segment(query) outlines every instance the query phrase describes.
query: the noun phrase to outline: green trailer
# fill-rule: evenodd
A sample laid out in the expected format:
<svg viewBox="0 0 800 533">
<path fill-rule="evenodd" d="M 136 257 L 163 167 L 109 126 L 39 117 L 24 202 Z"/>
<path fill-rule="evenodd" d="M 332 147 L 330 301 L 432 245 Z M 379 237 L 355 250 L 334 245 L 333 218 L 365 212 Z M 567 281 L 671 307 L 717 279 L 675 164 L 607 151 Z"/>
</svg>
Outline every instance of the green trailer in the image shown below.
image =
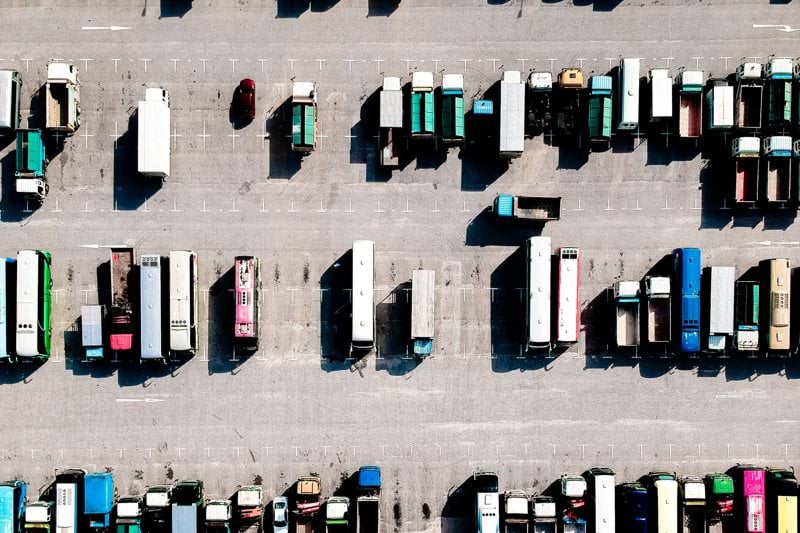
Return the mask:
<svg viewBox="0 0 800 533">
<path fill-rule="evenodd" d="M 433 74 L 430 72 L 415 72 L 412 77 L 411 100 L 411 111 L 410 124 L 411 136 L 415 138 L 433 138 L 435 134 L 434 117 L 434 89 Z"/>
<path fill-rule="evenodd" d="M 315 83 L 311 82 L 294 82 L 292 93 L 292 119 L 291 150 L 305 154 L 312 152 L 316 147 L 317 103 Z"/>
<path fill-rule="evenodd" d="M 446 74 L 443 76 L 442 91 L 442 108 L 441 121 L 442 141 L 446 144 L 462 144 L 464 141 L 464 102 L 463 75 L 459 74 Z"/>
<path fill-rule="evenodd" d="M 612 80 L 610 76 L 592 76 L 590 83 L 590 88 L 588 106 L 588 122 L 589 140 L 592 150 L 606 150 L 610 147 L 611 135 L 612 107 Z"/>
<path fill-rule="evenodd" d="M 23 129 L 16 132 L 16 155 L 15 190 L 25 198 L 34 200 L 41 203 L 47 194 L 49 187 L 46 182 L 45 170 L 48 162 L 46 158 L 42 132 L 38 129 Z"/>
</svg>

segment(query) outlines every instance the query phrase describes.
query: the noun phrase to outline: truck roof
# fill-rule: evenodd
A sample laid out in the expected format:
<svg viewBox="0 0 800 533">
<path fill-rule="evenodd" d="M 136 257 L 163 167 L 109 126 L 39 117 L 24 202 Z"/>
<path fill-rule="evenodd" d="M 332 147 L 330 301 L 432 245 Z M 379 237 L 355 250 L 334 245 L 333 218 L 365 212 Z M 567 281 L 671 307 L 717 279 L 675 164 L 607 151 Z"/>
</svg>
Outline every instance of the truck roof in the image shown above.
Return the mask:
<svg viewBox="0 0 800 533">
<path fill-rule="evenodd" d="M 760 154 L 761 144 L 761 140 L 757 137 L 740 137 L 733 140 L 732 150 L 733 156 L 752 155 L 758 156 Z"/>
<path fill-rule="evenodd" d="M 211 500 L 206 503 L 205 510 L 205 517 L 206 521 L 226 521 L 231 519 L 231 505 L 229 500 Z"/>
<path fill-rule="evenodd" d="M 240 507 L 253 507 L 261 505 L 262 495 L 262 488 L 258 486 L 241 486 L 237 492 L 237 505 Z"/>
<path fill-rule="evenodd" d="M 315 89 L 315 82 L 293 82 L 292 89 L 292 99 L 305 99 L 316 100 Z"/>
<path fill-rule="evenodd" d="M 705 75 L 703 71 L 697 70 L 690 71 L 683 71 L 680 75 L 680 80 L 681 90 L 690 90 L 694 88 L 702 89 L 705 83 Z"/>
<path fill-rule="evenodd" d="M 152 87 L 148 88 L 145 88 L 145 101 L 168 101 L 168 93 L 165 88 L 157 87 Z"/>
<path fill-rule="evenodd" d="M 25 511 L 25 521 L 28 523 L 48 523 L 51 517 L 51 509 L 54 503 L 45 501 L 37 501 L 26 506 Z"/>
<path fill-rule="evenodd" d="M 463 74 L 443 74 L 442 89 L 443 91 L 452 90 L 457 90 L 459 89 L 463 91 L 464 85 Z"/>
<path fill-rule="evenodd" d="M 548 89 L 552 89 L 552 79 L 553 81 L 552 73 L 548 72 L 532 72 L 529 77 L 528 81 L 528 85 L 530 89 L 535 91 L 538 90 Z"/>
<path fill-rule="evenodd" d="M 335 496 L 328 498 L 326 504 L 326 520 L 340 520 L 346 518 L 349 508 L 349 498 L 341 496 Z"/>
<path fill-rule="evenodd" d="M 114 497 L 113 478 L 111 473 L 91 473 L 84 476 L 84 512 L 87 514 L 105 514 L 111 512 L 113 505 Z"/>
<path fill-rule="evenodd" d="M 414 72 L 412 75 L 412 90 L 425 90 L 432 91 L 434 86 L 433 73 L 431 72 Z"/>
<path fill-rule="evenodd" d="M 297 483 L 297 495 L 320 495 L 320 478 L 317 476 L 307 476 L 299 479 Z"/>
<path fill-rule="evenodd" d="M 638 298 L 640 290 L 640 285 L 638 281 L 619 281 L 614 284 L 614 298 Z"/>
<path fill-rule="evenodd" d="M 120 518 L 134 518 L 140 516 L 141 512 L 141 501 L 139 498 L 131 497 L 120 499 L 117 504 L 116 516 Z"/>
<path fill-rule="evenodd" d="M 767 70 L 767 77 L 771 79 L 780 79 L 791 80 L 793 73 L 793 63 L 791 59 L 787 58 L 772 58 L 767 65 L 766 72 Z"/>
<path fill-rule="evenodd" d="M 654 295 L 663 294 L 670 295 L 670 277 L 649 277 L 646 281 L 646 289 L 648 295 Z"/>
<path fill-rule="evenodd" d="M 417 269 L 412 272 L 412 309 L 411 338 L 430 339 L 434 337 L 434 312 L 435 270 L 423 270 Z"/>
<path fill-rule="evenodd" d="M 383 89 L 380 93 L 380 112 L 379 127 L 386 128 L 401 128 L 403 125 L 403 96 L 400 85 L 400 78 L 384 78 L 384 82 Z M 396 80 L 396 85 L 394 82 L 386 83 L 390 80 Z"/>
<path fill-rule="evenodd" d="M 360 489 L 369 488 L 371 489 L 376 488 L 380 488 L 381 484 L 381 472 L 379 467 L 375 466 L 362 466 L 359 470 L 358 481 L 358 485 Z"/>
<path fill-rule="evenodd" d="M 762 79 L 762 71 L 763 67 L 760 63 L 750 62 L 741 63 L 737 68 L 736 75 L 737 80 L 758 80 Z"/>
<path fill-rule="evenodd" d="M 506 516 L 513 515 L 521 515 L 526 516 L 528 515 L 529 499 L 526 493 L 519 491 L 507 491 L 505 494 L 505 512 Z"/>
<path fill-rule="evenodd" d="M 102 329 L 102 311 L 103 309 L 101 305 L 90 305 L 81 307 L 81 327 L 82 347 L 103 346 Z"/>
<path fill-rule="evenodd" d="M 561 476 L 561 491 L 563 496 L 574 498 L 579 498 L 585 495 L 587 488 L 586 480 L 581 476 L 574 474 L 565 474 Z"/>
<path fill-rule="evenodd" d="M 533 499 L 533 516 L 537 518 L 550 518 L 556 516 L 556 503 L 552 498 L 544 497 L 537 497 Z"/>
<path fill-rule="evenodd" d="M 520 80 L 520 73 L 516 71 L 505 71 L 501 85 L 501 98 L 500 105 L 501 109 L 500 124 L 500 142 L 499 146 L 500 152 L 522 152 L 524 148 L 524 121 L 525 99 L 525 87 Z"/>
<path fill-rule="evenodd" d="M 584 83 L 582 69 L 574 68 L 565 68 L 558 74 L 558 85 L 564 88 L 582 88 Z"/>
<path fill-rule="evenodd" d="M 732 335 L 734 331 L 734 313 L 735 267 L 729 267 L 715 266 L 710 269 L 711 276 L 710 295 L 709 333 L 725 334 Z"/>
<path fill-rule="evenodd" d="M 49 63 L 47 67 L 47 75 L 48 81 L 55 80 L 65 80 L 73 83 L 77 83 L 78 70 L 75 65 L 67 63 Z"/>
<path fill-rule="evenodd" d="M 772 136 L 763 139 L 763 148 L 765 155 L 769 155 L 781 157 L 790 157 L 792 148 L 792 138 L 789 136 Z"/>
<path fill-rule="evenodd" d="M 698 479 L 683 479 L 683 497 L 687 500 L 705 500 L 705 485 L 702 479 L 696 478 Z"/>
<path fill-rule="evenodd" d="M 385 76 L 383 79 L 383 83 L 382 88 L 385 91 L 400 91 L 402 86 L 401 79 L 400 77 Z"/>
</svg>

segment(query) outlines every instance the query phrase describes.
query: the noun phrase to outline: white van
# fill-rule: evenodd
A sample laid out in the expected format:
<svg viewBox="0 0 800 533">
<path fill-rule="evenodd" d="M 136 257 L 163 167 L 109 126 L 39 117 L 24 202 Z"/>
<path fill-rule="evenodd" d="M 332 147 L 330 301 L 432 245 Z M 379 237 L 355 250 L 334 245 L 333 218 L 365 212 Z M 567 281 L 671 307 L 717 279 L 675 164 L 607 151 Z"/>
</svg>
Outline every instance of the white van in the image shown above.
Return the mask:
<svg viewBox="0 0 800 533">
<path fill-rule="evenodd" d="M 10 70 L 0 70 L 0 131 L 13 133 L 20 127 L 21 117 L 21 96 L 22 80 L 18 71 Z"/>
</svg>

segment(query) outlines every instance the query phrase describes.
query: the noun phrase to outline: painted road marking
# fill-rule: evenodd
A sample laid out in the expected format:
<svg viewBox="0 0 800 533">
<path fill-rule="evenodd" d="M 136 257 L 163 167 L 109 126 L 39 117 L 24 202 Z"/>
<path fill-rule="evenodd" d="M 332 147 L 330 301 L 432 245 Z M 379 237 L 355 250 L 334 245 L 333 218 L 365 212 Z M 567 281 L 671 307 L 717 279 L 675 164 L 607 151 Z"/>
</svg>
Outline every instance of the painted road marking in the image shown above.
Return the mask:
<svg viewBox="0 0 800 533">
<path fill-rule="evenodd" d="M 82 26 L 82 31 L 96 31 L 100 30 L 113 31 L 119 31 L 128 30 L 132 27 L 114 26 Z"/>
</svg>

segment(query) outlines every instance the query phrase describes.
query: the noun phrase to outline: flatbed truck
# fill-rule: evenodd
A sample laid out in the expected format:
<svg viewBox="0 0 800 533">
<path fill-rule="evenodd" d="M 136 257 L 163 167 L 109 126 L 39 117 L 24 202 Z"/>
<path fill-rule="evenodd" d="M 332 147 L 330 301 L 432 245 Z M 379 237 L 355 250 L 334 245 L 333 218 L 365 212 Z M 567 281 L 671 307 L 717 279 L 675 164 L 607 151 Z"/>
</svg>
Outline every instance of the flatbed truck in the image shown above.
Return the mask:
<svg viewBox="0 0 800 533">
<path fill-rule="evenodd" d="M 703 91 L 705 83 L 705 75 L 703 71 L 696 70 L 694 71 L 682 71 L 678 78 L 679 92 L 679 108 L 678 129 L 680 138 L 689 139 L 697 139 L 701 137 L 702 133 L 703 101 Z"/>
<path fill-rule="evenodd" d="M 648 332 L 647 341 L 652 344 L 670 343 L 671 338 L 671 333 L 672 329 L 671 320 L 671 290 L 669 277 L 648 277 L 645 281 L 647 305 L 647 330 Z"/>
<path fill-rule="evenodd" d="M 500 194 L 495 197 L 493 205 L 493 210 L 496 216 L 500 219 L 523 219 L 537 221 L 543 221 L 559 220 L 561 209 L 561 197 L 527 196 L 521 196 L 505 194 Z"/>
<path fill-rule="evenodd" d="M 400 166 L 400 139 L 403 123 L 403 99 L 401 81 L 400 77 L 384 77 L 382 89 L 380 93 L 379 140 L 380 160 L 380 166 L 387 168 L 396 168 Z"/>
<path fill-rule="evenodd" d="M 640 312 L 640 283 L 637 281 L 619 281 L 614 283 L 614 298 L 616 314 L 616 343 L 618 347 L 635 347 L 639 346 L 640 324 L 639 318 Z"/>
<path fill-rule="evenodd" d="M 734 202 L 736 206 L 745 207 L 753 207 L 758 203 L 760 196 L 760 166 L 761 142 L 758 137 L 740 137 L 733 140 L 732 145 L 732 154 L 735 179 L 734 192 Z"/>
<path fill-rule="evenodd" d="M 80 100 L 80 92 L 78 76 L 78 69 L 74 64 L 53 62 L 47 65 L 47 80 L 45 88 L 45 128 L 49 131 L 59 132 L 65 135 L 73 134 L 79 128 L 81 115 Z"/>
<path fill-rule="evenodd" d="M 739 65 L 736 71 L 736 80 L 737 84 L 735 109 L 736 113 L 736 127 L 741 130 L 758 131 L 761 127 L 761 112 L 763 89 L 763 81 L 762 67 L 761 63 L 747 62 Z"/>
</svg>

